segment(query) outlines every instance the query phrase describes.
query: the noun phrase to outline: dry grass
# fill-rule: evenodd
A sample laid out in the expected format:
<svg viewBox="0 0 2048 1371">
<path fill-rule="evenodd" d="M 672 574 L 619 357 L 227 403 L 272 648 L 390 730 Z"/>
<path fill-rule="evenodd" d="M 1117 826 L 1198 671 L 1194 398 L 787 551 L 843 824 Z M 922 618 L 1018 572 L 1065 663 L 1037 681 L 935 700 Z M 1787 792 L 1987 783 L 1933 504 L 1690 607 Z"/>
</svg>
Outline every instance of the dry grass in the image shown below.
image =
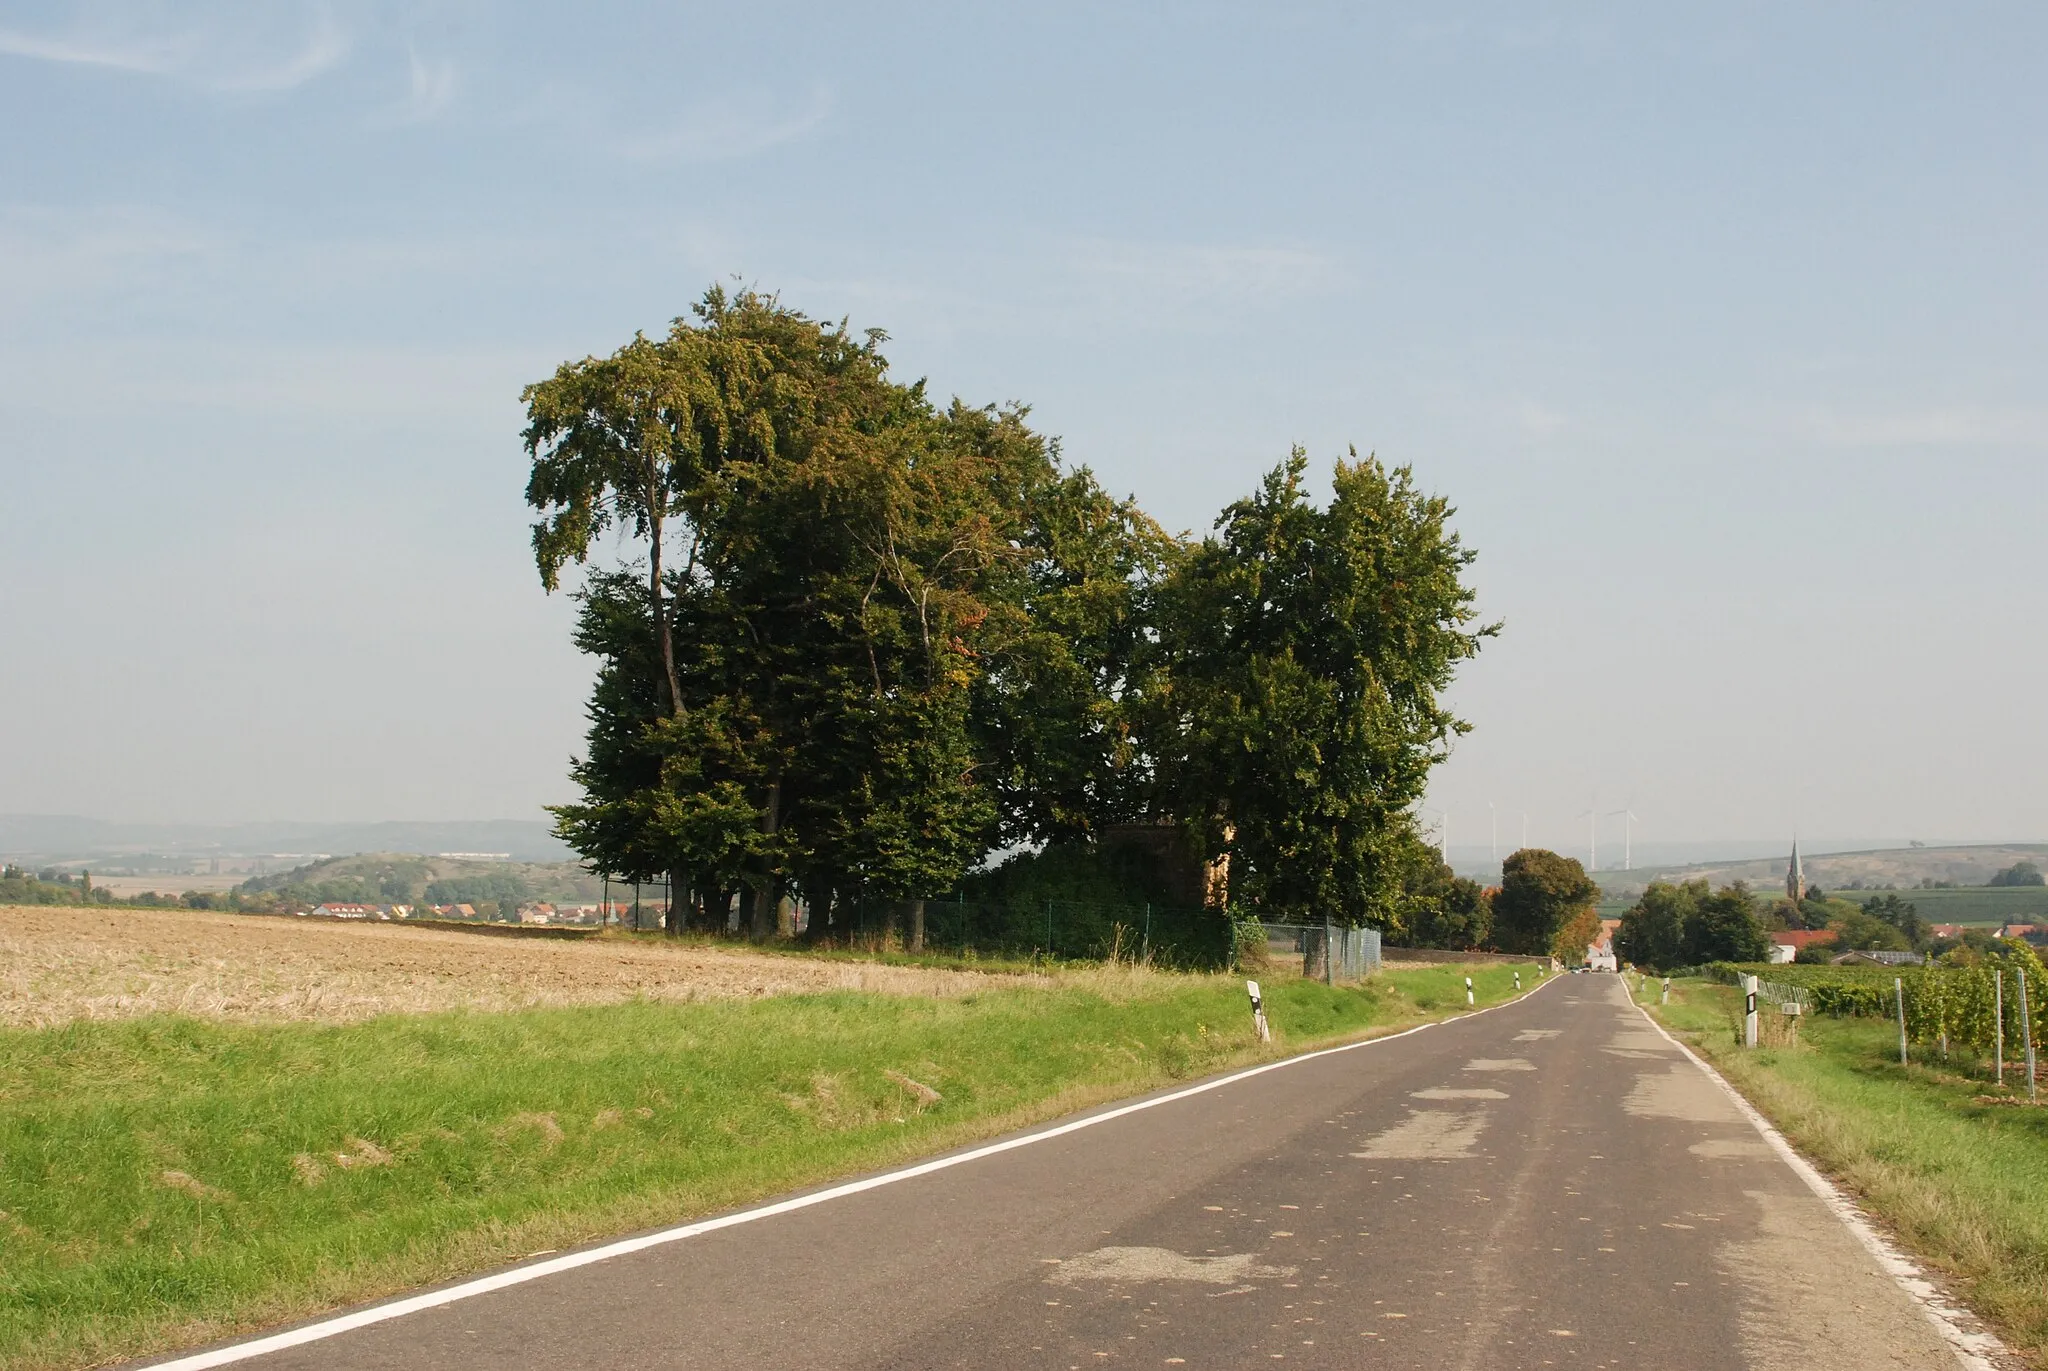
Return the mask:
<svg viewBox="0 0 2048 1371">
<path fill-rule="evenodd" d="M 382 1014 L 464 1009 L 487 1011 L 624 1002 L 736 999 L 836 990 L 951 999 L 1005 985 L 1052 984 L 1053 978 L 764 955 L 742 950 L 607 937 L 588 941 L 524 940 L 387 924 L 354 924 L 185 910 L 124 910 L 0 906 L 0 1026 L 28 1028 L 167 1012 L 248 1022 L 355 1022 Z M 1157 974 L 1129 967 L 1064 975 L 1104 994 L 1136 993 Z"/>
</svg>

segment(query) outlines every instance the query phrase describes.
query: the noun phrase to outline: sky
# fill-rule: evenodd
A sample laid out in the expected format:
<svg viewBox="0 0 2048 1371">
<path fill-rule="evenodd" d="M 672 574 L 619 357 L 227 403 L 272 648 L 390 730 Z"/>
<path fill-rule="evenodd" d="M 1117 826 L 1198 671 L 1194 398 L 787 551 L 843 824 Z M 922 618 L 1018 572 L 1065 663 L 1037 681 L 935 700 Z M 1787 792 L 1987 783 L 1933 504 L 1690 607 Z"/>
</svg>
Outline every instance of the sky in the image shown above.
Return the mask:
<svg viewBox="0 0 2048 1371">
<path fill-rule="evenodd" d="M 574 605 L 541 592 L 528 552 L 519 389 L 559 364 L 661 329 L 715 281 L 751 283 L 814 315 L 887 329 L 895 372 L 976 402 L 1023 400 L 1066 453 L 1173 528 L 1199 532 L 1299 442 L 1323 469 L 1355 443 L 1453 501 L 1484 614 L 1504 625 L 1451 695 L 1472 727 L 1431 787 L 1458 844 L 1485 840 L 1489 803 L 1516 840 L 1583 845 L 1588 811 L 1634 810 L 1637 843 L 1790 836 L 1982 841 L 2048 836 L 2048 396 L 2048 167 L 2048 9 L 2020 4 L 806 6 L 4 1 L 0 24 L 0 811 L 188 822 L 520 818 L 568 797 L 590 669 L 567 642 Z"/>
</svg>

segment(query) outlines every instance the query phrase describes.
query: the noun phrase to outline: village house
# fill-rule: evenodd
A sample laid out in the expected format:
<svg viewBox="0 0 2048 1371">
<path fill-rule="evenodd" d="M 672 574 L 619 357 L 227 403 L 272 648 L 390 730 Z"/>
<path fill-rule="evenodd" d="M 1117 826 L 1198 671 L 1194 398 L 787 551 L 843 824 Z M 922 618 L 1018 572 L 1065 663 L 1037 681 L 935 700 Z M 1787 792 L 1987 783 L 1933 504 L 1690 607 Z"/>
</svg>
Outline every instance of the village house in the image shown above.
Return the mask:
<svg viewBox="0 0 2048 1371">
<path fill-rule="evenodd" d="M 1793 962 L 1800 950 L 1812 944 L 1832 942 L 1836 936 L 1831 930 L 1822 929 L 1818 930 L 1792 930 L 1774 931 L 1769 934 L 1771 946 L 1766 960 L 1774 964 L 1785 964 Z"/>
</svg>

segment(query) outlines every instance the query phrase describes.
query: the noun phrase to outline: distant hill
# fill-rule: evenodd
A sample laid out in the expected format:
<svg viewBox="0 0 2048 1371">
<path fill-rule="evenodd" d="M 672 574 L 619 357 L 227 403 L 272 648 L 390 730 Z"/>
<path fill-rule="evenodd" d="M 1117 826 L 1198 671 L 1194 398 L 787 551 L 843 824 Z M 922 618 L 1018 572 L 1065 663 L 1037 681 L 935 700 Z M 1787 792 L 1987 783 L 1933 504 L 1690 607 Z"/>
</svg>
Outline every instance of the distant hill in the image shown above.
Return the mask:
<svg viewBox="0 0 2048 1371">
<path fill-rule="evenodd" d="M 1831 892 L 1892 886 L 1906 891 L 1928 880 L 1964 887 L 1983 886 L 1994 873 L 2024 859 L 2048 870 L 2048 844 L 1991 844 L 1896 848 L 1806 856 L 1801 861 L 1808 882 Z M 1677 881 L 1704 879 L 1716 886 L 1742 881 L 1764 894 L 1782 889 L 1789 856 L 1789 851 L 1771 858 L 1598 872 L 1597 879 L 1610 899 L 1631 898 L 1654 880 Z"/>
<path fill-rule="evenodd" d="M 245 892 L 276 892 L 309 902 L 352 901 L 403 903 L 459 903 L 543 901 L 560 902 L 597 902 L 603 890 L 602 880 L 570 862 L 523 862 L 423 856 L 408 853 L 374 852 L 316 861 L 287 871 L 254 877 L 236 887 Z"/>
<path fill-rule="evenodd" d="M 146 853 L 207 857 L 248 856 L 278 853 L 503 853 L 520 862 L 559 862 L 571 860 L 574 854 L 553 835 L 551 824 L 543 819 L 351 823 L 274 822 L 222 825 L 117 823 L 78 816 L 0 814 L 0 855 L 15 860 L 60 862 Z"/>
</svg>

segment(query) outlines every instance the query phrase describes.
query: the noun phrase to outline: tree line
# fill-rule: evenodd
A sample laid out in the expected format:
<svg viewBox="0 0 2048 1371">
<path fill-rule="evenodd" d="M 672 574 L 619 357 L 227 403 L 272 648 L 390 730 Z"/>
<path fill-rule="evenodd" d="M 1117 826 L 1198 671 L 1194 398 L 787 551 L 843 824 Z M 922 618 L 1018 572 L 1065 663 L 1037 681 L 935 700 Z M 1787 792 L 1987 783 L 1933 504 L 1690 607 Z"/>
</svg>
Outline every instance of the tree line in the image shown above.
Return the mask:
<svg viewBox="0 0 2048 1371">
<path fill-rule="evenodd" d="M 555 808 L 559 831 L 593 869 L 623 880 L 670 880 L 674 925 L 723 925 L 736 903 L 755 937 L 772 933 L 778 900 L 800 895 L 823 933 L 839 909 L 867 901 L 939 898 L 1001 851 L 1090 846 L 1116 823 L 1171 822 L 1201 860 L 1227 857 L 1231 902 L 1269 917 L 1398 927 L 1408 918 L 1470 923 L 1474 897 L 1423 861 L 1411 814 L 1431 768 L 1466 727 L 1441 700 L 1454 672 L 1498 627 L 1478 623 L 1452 508 L 1403 469 L 1352 453 L 1332 465 L 1327 503 L 1311 498 L 1307 457 L 1297 448 L 1199 538 L 1171 534 L 1031 427 L 1026 407 L 943 403 L 889 373 L 884 333 L 813 320 L 767 294 L 713 289 L 662 337 L 636 336 L 612 354 L 566 363 L 522 393 L 535 566 L 549 592 L 578 564 L 576 644 L 597 662 L 576 801 Z"/>
</svg>

